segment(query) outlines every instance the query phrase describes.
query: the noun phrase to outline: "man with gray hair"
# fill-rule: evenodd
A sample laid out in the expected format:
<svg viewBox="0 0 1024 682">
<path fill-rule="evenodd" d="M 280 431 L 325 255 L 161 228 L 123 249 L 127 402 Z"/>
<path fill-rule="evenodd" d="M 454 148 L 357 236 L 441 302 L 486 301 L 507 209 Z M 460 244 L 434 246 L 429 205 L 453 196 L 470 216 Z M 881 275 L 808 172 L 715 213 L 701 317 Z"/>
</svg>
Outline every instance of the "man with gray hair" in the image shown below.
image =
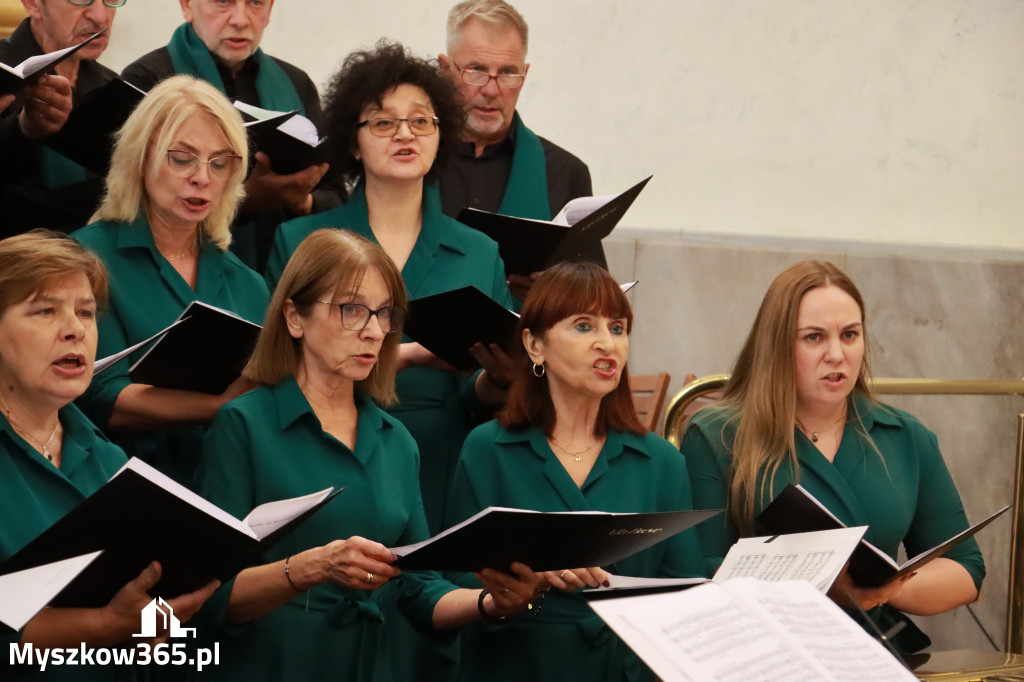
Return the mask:
<svg viewBox="0 0 1024 682">
<path fill-rule="evenodd" d="M 464 99 L 467 121 L 459 154 L 451 160 L 441 176 L 442 210 L 453 218 L 466 206 L 520 217 L 549 220 L 572 198 L 593 195 L 588 167 L 578 158 L 528 129 L 516 111 L 516 103 L 530 66 L 526 62 L 528 27 L 520 13 L 504 0 L 466 0 L 450 9 L 447 27 L 447 54 L 439 54 L 439 63 L 459 89 Z"/>
<path fill-rule="evenodd" d="M 27 16 L 7 40 L 0 40 L 0 62 L 13 66 L 31 57 L 78 45 L 97 32 L 103 34 L 54 67 L 53 71 L 18 92 L 11 107 L 0 115 L 0 158 L 5 161 L 0 167 L 0 238 L 43 227 L 69 232 L 85 225 L 101 199 L 104 188 L 103 180 L 73 161 L 46 146 L 46 140 L 62 129 L 73 107 L 117 75 L 96 61 L 107 47 L 116 12 L 127 0 L 21 0 Z"/>
</svg>

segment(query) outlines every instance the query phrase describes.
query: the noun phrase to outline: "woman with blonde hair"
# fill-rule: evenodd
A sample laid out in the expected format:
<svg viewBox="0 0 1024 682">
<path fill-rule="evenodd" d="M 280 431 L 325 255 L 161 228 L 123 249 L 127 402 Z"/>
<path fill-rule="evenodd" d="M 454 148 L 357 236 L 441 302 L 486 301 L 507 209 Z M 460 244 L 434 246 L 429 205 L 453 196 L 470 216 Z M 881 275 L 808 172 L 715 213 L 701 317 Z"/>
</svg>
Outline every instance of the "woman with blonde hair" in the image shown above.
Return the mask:
<svg viewBox="0 0 1024 682">
<path fill-rule="evenodd" d="M 709 520 L 698 527 L 708 571 L 713 572 L 737 537 L 753 535 L 756 515 L 789 483 L 800 483 L 847 526 L 869 525 L 865 538 L 895 559 L 901 543 L 911 557 L 968 528 L 962 504 L 934 437 L 914 416 L 875 401 L 868 386 L 868 343 L 863 297 L 848 276 L 832 264 L 806 260 L 785 270 L 771 283 L 719 404 L 701 411 L 692 420 L 681 447 L 689 466 L 695 502 L 701 508 L 728 507 L 728 516 Z M 894 642 L 907 653 L 925 647 L 929 639 L 902 614 L 933 615 L 976 600 L 986 569 L 976 542 L 972 538 L 909 575 L 877 588 L 858 586 L 845 572 L 833 586 L 832 597 L 842 606 L 854 599 L 886 630 L 900 620 L 907 625 Z"/>
<path fill-rule="evenodd" d="M 8 559 L 101 487 L 128 460 L 121 448 L 109 442 L 72 403 L 90 385 L 97 342 L 97 314 L 106 304 L 108 276 L 98 258 L 62 234 L 34 231 L 0 241 L 0 564 Z M 40 657 L 49 649 L 107 646 L 130 641 L 139 628 L 139 612 L 153 599 L 146 592 L 160 579 L 161 566 L 154 562 L 128 583 L 103 608 L 44 608 L 19 631 L 4 634 L 5 651 L 17 645 L 34 647 Z M 47 679 L 132 679 L 132 668 L 56 666 L 47 670 Z M 188 619 L 217 586 L 213 583 L 195 592 L 168 600 L 181 622 Z M 12 652 L 9 672 L 16 672 Z"/>
<path fill-rule="evenodd" d="M 107 193 L 91 224 L 72 236 L 101 257 L 111 275 L 110 311 L 100 322 L 100 356 L 110 355 L 151 336 L 171 323 L 191 302 L 198 300 L 235 313 L 255 323 L 262 319 L 269 297 L 264 281 L 227 250 L 231 240 L 229 229 L 243 192 L 242 184 L 248 157 L 247 137 L 239 113 L 213 86 L 189 76 L 175 76 L 160 83 L 145 97 L 118 132 L 107 181 Z M 205 426 L 223 403 L 251 387 L 250 381 L 239 378 L 221 396 L 132 383 L 127 367 L 145 351 L 140 351 L 97 377 L 80 403 L 90 417 L 113 435 L 124 448 L 187 484 L 193 477 Z"/>
<path fill-rule="evenodd" d="M 266 385 L 232 401 L 219 412 L 206 439 L 199 479 L 199 492 L 228 512 L 240 515 L 259 503 L 316 492 L 332 485 L 346 490 L 219 591 L 213 611 L 226 626 L 219 674 L 228 679 L 302 679 L 393 680 L 387 621 L 395 615 L 387 606 L 396 601 L 403 614 L 423 629 L 449 629 L 476 621 L 499 618 L 522 609 L 534 596 L 540 578 L 518 563 L 514 575 L 486 569 L 478 577 L 488 591 L 461 589 L 431 573 L 398 571 L 390 548 L 428 538 L 418 479 L 419 456 L 415 442 L 401 423 L 380 408 L 395 400 L 395 372 L 407 297 L 399 270 L 380 247 L 351 232 L 323 228 L 303 239 L 282 273 L 246 375 Z"/>
</svg>

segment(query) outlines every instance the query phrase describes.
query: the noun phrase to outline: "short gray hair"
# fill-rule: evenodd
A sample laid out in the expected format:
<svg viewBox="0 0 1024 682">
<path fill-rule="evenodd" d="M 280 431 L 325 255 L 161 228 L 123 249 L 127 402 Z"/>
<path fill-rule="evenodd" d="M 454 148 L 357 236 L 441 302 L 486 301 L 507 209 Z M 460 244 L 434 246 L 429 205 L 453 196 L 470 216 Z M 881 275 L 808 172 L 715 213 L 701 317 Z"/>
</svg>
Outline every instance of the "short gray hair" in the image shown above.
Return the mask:
<svg viewBox="0 0 1024 682">
<path fill-rule="evenodd" d="M 486 23 L 509 26 L 517 31 L 522 40 L 524 57 L 528 48 L 528 25 L 520 13 L 513 7 L 503 0 L 466 0 L 454 6 L 448 14 L 447 27 L 447 50 L 449 54 L 453 53 L 464 26 L 470 19 L 476 18 Z"/>
</svg>

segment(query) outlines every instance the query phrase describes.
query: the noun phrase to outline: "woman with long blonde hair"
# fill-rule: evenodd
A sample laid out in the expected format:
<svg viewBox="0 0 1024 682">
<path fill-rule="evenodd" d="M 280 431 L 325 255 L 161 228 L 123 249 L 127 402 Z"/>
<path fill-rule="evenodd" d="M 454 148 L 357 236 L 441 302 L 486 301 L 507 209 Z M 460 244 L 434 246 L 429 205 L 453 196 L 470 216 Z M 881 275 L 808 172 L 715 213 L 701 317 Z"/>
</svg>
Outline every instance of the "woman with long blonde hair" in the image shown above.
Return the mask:
<svg viewBox="0 0 1024 682">
<path fill-rule="evenodd" d="M 877 402 L 868 388 L 868 346 L 864 301 L 851 279 L 833 264 L 807 260 L 784 270 L 770 285 L 720 403 L 695 415 L 680 447 L 687 459 L 697 508 L 728 507 L 728 515 L 698 526 L 708 572 L 713 572 L 737 537 L 754 535 L 756 515 L 790 483 L 800 483 L 847 526 L 868 525 L 866 539 L 895 559 L 901 543 L 911 557 L 969 527 L 961 501 L 933 434 L 910 414 Z M 844 572 L 830 593 L 839 604 L 852 607 L 851 597 L 886 629 L 900 619 L 908 625 L 895 641 L 907 652 L 925 647 L 929 639 L 902 614 L 933 615 L 976 601 L 986 568 L 976 543 L 972 538 L 913 573 L 876 588 L 859 586 Z"/>
</svg>

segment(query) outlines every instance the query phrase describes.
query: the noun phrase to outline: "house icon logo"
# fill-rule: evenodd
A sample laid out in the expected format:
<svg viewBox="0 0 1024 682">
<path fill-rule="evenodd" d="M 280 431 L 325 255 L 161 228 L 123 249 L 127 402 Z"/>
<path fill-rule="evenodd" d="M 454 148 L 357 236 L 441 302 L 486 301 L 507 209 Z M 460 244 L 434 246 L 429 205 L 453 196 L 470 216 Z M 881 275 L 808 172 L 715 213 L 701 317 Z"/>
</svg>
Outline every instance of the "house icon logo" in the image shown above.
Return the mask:
<svg viewBox="0 0 1024 682">
<path fill-rule="evenodd" d="M 190 636 L 196 637 L 196 628 L 182 628 L 179 619 L 173 615 L 173 609 L 162 598 L 157 597 L 141 610 L 142 632 L 132 636 L 149 638 L 156 637 L 159 631 L 168 631 L 171 638 L 180 637 L 186 638 Z"/>
</svg>

